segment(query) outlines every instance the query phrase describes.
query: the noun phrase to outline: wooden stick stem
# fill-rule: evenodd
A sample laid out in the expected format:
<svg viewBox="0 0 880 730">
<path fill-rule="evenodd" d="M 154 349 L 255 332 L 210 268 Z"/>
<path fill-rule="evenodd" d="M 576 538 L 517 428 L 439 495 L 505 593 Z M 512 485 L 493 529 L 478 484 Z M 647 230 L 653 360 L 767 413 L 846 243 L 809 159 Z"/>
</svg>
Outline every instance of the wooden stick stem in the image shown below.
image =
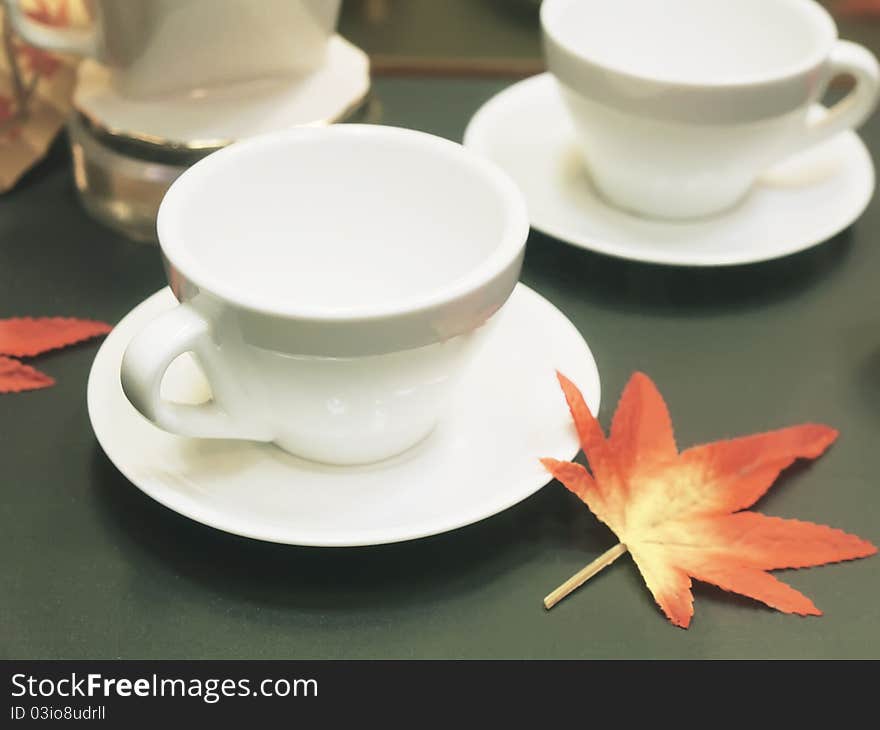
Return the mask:
<svg viewBox="0 0 880 730">
<path fill-rule="evenodd" d="M 623 543 L 618 543 L 570 578 L 544 598 L 544 605 L 546 609 L 550 609 L 568 595 L 628 551 Z"/>
</svg>

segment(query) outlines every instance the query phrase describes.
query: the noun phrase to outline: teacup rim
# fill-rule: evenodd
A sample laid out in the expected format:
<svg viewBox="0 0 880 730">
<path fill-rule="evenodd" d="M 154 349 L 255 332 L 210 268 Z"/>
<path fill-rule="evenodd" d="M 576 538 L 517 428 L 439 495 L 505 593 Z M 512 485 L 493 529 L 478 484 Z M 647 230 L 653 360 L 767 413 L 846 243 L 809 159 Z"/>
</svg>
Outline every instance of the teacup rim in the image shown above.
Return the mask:
<svg viewBox="0 0 880 730">
<path fill-rule="evenodd" d="M 550 25 L 552 21 L 549 16 L 572 4 L 578 0 L 542 0 L 539 13 L 541 29 L 545 39 L 550 41 L 578 61 L 615 76 L 644 85 L 649 84 L 666 87 L 674 87 L 689 91 L 724 89 L 730 90 L 745 89 L 777 84 L 804 76 L 820 66 L 828 57 L 832 47 L 839 38 L 839 32 L 836 22 L 826 8 L 814 0 L 776 0 L 788 3 L 793 7 L 800 6 L 826 27 L 827 34 L 824 44 L 807 58 L 775 72 L 709 82 L 684 79 L 653 74 L 636 73 L 631 70 L 614 65 L 590 55 L 574 45 L 563 40 Z"/>
<path fill-rule="evenodd" d="M 530 228 L 525 199 L 510 178 L 495 164 L 454 141 L 425 132 L 388 125 L 358 124 L 336 124 L 325 126 L 303 126 L 254 136 L 231 144 L 204 157 L 182 173 L 170 186 L 160 205 L 157 217 L 157 230 L 161 251 L 172 267 L 197 288 L 241 308 L 268 316 L 316 322 L 353 322 L 391 318 L 428 311 L 453 303 L 490 285 L 513 265 L 524 249 Z M 290 141 L 340 135 L 388 139 L 397 138 L 442 149 L 476 171 L 495 189 L 502 204 L 505 218 L 503 231 L 498 244 L 479 264 L 460 277 L 427 293 L 379 305 L 336 308 L 272 301 L 260 292 L 242 291 L 221 278 L 205 272 L 185 245 L 179 226 L 184 200 L 205 176 L 212 174 L 220 166 L 255 149 L 281 144 Z"/>
</svg>

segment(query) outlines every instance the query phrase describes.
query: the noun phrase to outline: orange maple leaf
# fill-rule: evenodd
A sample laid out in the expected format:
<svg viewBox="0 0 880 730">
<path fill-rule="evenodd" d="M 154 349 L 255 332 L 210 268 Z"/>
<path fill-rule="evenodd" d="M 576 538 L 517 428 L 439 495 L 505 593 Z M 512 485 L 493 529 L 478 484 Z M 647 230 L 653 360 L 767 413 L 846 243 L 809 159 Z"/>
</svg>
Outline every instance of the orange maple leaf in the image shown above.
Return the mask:
<svg viewBox="0 0 880 730">
<path fill-rule="evenodd" d="M 615 532 L 621 544 L 594 573 L 628 550 L 658 605 L 672 623 L 687 629 L 693 614 L 692 578 L 753 598 L 787 614 L 822 615 L 810 599 L 766 572 L 773 569 L 806 567 L 870 556 L 878 549 L 867 541 L 831 527 L 747 511 L 770 487 L 781 471 L 798 458 L 817 458 L 837 438 L 837 431 L 825 425 L 809 424 L 698 446 L 678 452 L 667 407 L 655 385 L 645 374 L 635 373 L 625 388 L 612 421 L 610 435 L 607 439 L 576 386 L 563 375 L 558 375 L 592 474 L 579 464 L 548 459 L 541 460 L 551 474 L 585 502 L 595 516 Z"/>
</svg>

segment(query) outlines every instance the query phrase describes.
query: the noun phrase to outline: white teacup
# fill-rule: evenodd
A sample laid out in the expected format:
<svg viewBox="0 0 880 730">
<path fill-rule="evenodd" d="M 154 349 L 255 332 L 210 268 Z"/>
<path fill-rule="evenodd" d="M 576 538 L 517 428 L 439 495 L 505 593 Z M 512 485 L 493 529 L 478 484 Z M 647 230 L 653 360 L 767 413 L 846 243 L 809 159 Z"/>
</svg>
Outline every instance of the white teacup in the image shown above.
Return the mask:
<svg viewBox="0 0 880 730">
<path fill-rule="evenodd" d="M 188 436 L 266 441 L 311 460 L 344 464 L 373 462 L 403 451 L 425 437 L 439 420 L 459 371 L 473 351 L 484 323 L 504 304 L 517 282 L 529 227 L 525 204 L 515 186 L 493 165 L 455 143 L 416 131 L 369 125 L 341 125 L 324 128 L 300 128 L 236 143 L 199 161 L 172 184 L 158 213 L 158 233 L 171 287 L 182 304 L 152 322 L 129 345 L 122 362 L 122 386 L 128 398 L 143 415 L 163 429 Z M 194 353 L 212 386 L 213 402 L 196 406 L 169 403 L 160 396 L 160 383 L 169 364 L 185 351 Z"/>
<path fill-rule="evenodd" d="M 299 73 L 314 69 L 322 63 L 328 41 L 335 29 L 341 0 L 160 0 L 91 0 L 95 16 L 93 26 L 87 30 L 52 27 L 38 23 L 25 15 L 18 0 L 4 0 L 13 28 L 29 43 L 46 49 L 91 57 L 111 68 L 112 83 L 119 92 L 134 97 L 147 97 L 267 77 Z"/>
<path fill-rule="evenodd" d="M 600 193 L 616 206 L 652 217 L 671 218 L 698 217 L 716 213 L 739 202 L 762 171 L 789 156 L 859 124 L 872 112 L 878 100 L 878 63 L 872 54 L 861 46 L 837 39 L 837 28 L 825 9 L 809 0 L 543 0 L 541 15 L 546 59 L 574 121 L 583 158 Z M 844 75 L 856 78 L 853 91 L 823 114 L 811 113 L 811 106 L 821 99 L 831 79 Z"/>
</svg>

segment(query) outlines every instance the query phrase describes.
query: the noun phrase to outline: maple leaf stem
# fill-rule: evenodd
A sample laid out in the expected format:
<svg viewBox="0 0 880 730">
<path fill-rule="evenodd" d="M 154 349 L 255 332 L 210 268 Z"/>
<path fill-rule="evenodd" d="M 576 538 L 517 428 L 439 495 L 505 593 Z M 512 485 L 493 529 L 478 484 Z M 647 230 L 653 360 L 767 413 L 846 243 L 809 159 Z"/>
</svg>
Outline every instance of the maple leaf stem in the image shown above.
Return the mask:
<svg viewBox="0 0 880 730">
<path fill-rule="evenodd" d="M 547 611 L 606 567 L 610 565 L 627 551 L 627 546 L 619 542 L 571 577 L 544 598 L 544 605 Z"/>
</svg>

